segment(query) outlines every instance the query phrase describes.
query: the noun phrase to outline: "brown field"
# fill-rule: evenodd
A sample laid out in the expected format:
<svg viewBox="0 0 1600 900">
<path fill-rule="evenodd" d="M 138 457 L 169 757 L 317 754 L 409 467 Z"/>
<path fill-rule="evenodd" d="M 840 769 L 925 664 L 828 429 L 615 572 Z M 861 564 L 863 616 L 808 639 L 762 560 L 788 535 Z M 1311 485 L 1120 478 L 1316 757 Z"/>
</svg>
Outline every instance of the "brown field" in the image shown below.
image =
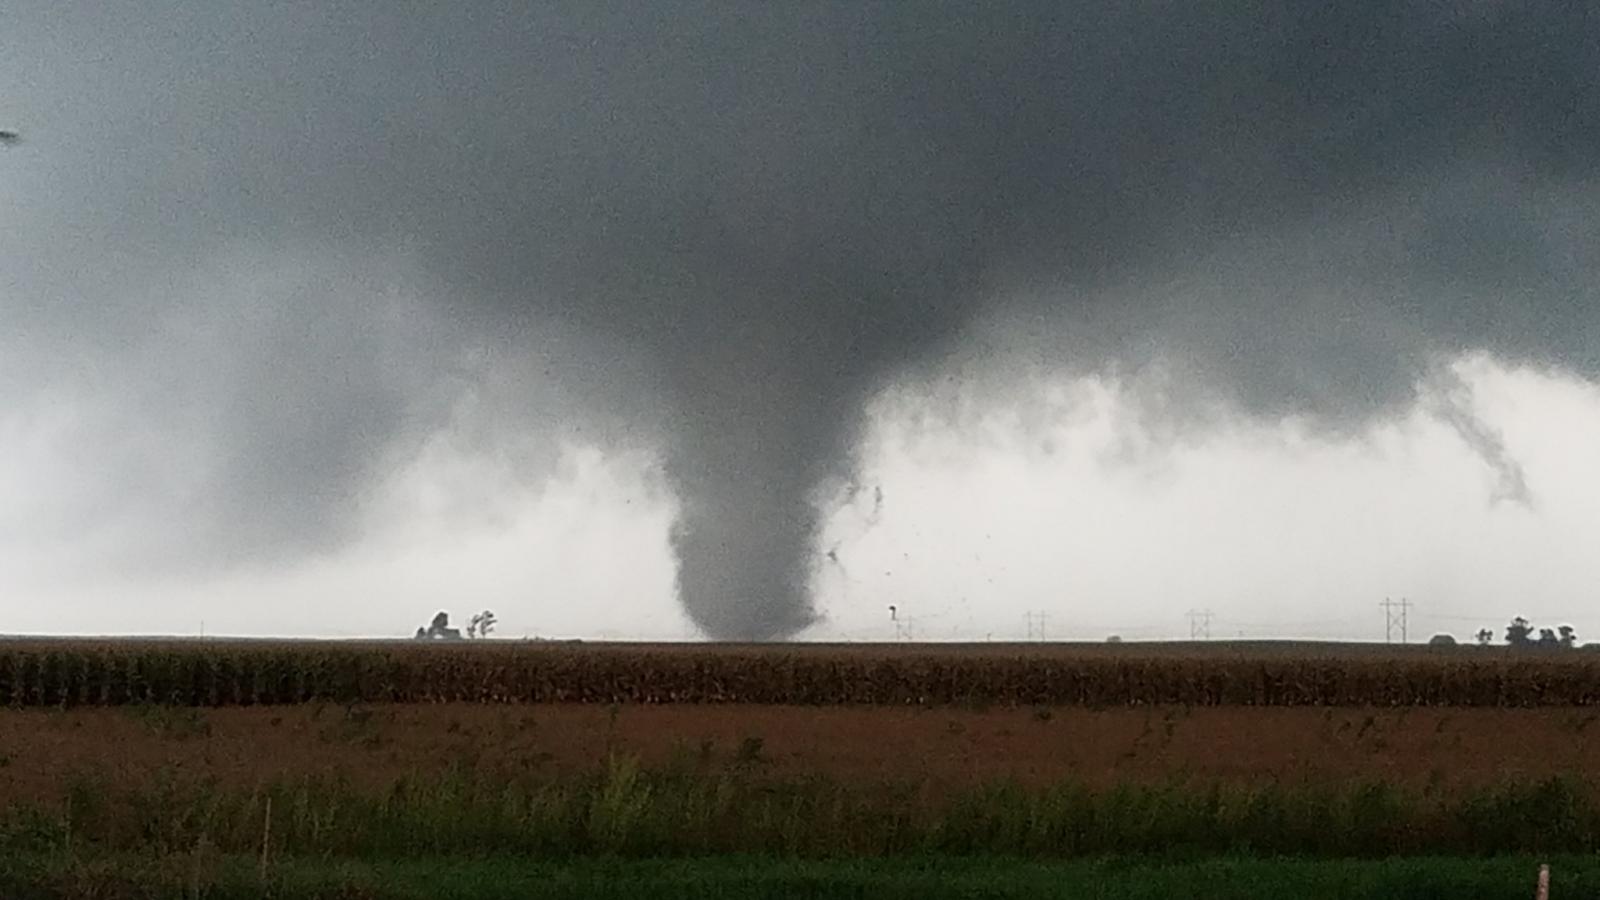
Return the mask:
<svg viewBox="0 0 1600 900">
<path fill-rule="evenodd" d="M 457 764 L 485 773 L 553 776 L 595 770 L 611 753 L 633 755 L 650 767 L 744 768 L 782 777 L 824 776 L 867 784 L 908 781 L 935 790 L 1009 779 L 1035 784 L 1069 780 L 1093 785 L 1178 779 L 1233 782 L 1349 783 L 1374 780 L 1447 790 L 1549 776 L 1600 772 L 1600 713 L 1585 710 L 1213 708 L 1087 709 L 1080 708 L 992 709 L 673 705 L 649 706 L 426 704 L 363 706 L 309 704 L 296 706 L 154 711 L 140 708 L 0 711 L 0 795 L 12 801 L 58 797 L 74 779 L 88 775 L 128 784 L 147 783 L 158 776 L 250 788 L 277 779 L 324 775 L 378 788 L 410 775 L 431 776 Z"/>
<path fill-rule="evenodd" d="M 1447 791 L 1557 775 L 1585 779 L 1600 771 L 1600 660 L 1592 653 L 1302 644 L 1046 645 L 587 645 L 510 642 L 420 646 L 407 642 L 333 643 L 31 640 L 0 642 L 0 798 L 50 800 L 85 775 L 133 785 L 170 778 L 252 788 L 276 780 L 318 776 L 376 788 L 461 765 L 491 775 L 554 777 L 595 770 L 614 754 L 637 758 L 648 767 L 753 771 L 781 778 L 817 776 L 866 784 L 911 783 L 934 791 L 1008 779 L 1034 784 L 1190 781 L 1322 783 L 1385 782 Z"/>
</svg>

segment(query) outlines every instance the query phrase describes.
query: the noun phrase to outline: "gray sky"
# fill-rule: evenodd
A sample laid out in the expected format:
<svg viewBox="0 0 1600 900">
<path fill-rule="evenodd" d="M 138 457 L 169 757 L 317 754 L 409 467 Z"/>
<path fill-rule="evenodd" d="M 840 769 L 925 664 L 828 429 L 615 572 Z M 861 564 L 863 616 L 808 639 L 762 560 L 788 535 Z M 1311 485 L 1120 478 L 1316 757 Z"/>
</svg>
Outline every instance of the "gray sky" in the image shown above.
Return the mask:
<svg viewBox="0 0 1600 900">
<path fill-rule="evenodd" d="M 1182 611 L 1207 605 L 1243 630 L 1364 636 L 1382 594 L 1409 594 L 1434 615 L 1549 615 L 1578 623 L 1598 583 L 1581 540 L 1599 512 L 1593 388 L 1600 366 L 1597 14 L 1583 6 L 1417 2 L 1328 10 L 1183 3 L 855 4 L 266 4 L 149 0 L 116 6 L 0 4 L 0 125 L 25 135 L 0 157 L 0 585 L 11 630 L 221 631 L 332 634 L 404 631 L 435 607 L 495 606 L 510 629 L 609 636 L 875 636 L 892 602 L 937 636 L 1004 634 L 1034 607 L 1134 634 L 1183 634 Z"/>
</svg>

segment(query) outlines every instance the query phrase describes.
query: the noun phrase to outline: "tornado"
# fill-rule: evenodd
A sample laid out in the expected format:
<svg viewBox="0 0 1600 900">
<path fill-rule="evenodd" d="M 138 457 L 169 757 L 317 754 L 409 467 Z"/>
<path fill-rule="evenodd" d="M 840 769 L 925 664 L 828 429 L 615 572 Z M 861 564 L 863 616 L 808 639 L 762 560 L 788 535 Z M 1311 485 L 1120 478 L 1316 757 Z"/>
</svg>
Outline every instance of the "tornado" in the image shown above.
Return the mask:
<svg viewBox="0 0 1600 900">
<path fill-rule="evenodd" d="M 1348 431 L 1436 396 L 1444 420 L 1496 466 L 1507 499 L 1531 493 L 1501 443 L 1437 376 L 1442 362 L 1475 352 L 1600 378 L 1600 252 L 1591 238 L 1600 204 L 1600 16 L 1583 5 L 1408 2 L 1332 6 L 1099 2 L 975 4 L 485 3 L 286 9 L 195 0 L 140 0 L 115 17 L 77 9 L 14 12 L 0 41 L 0 75 L 49 70 L 58 89 L 28 92 L 5 120 L 30 136 L 0 159 L 9 196 L 0 387 L 19 405 L 71 390 L 95 433 L 141 436 L 104 463 L 120 471 L 73 509 L 154 510 L 187 528 L 158 549 L 218 564 L 275 564 L 329 552 L 360 535 L 359 499 L 442 426 L 498 360 L 545 359 L 522 399 L 495 392 L 488 446 L 555 423 L 605 415 L 655 450 L 678 511 L 670 532 L 680 603 L 709 638 L 786 639 L 818 620 L 811 589 L 827 486 L 852 477 L 871 400 L 944 359 L 982 356 L 974 328 L 1009 321 L 1015 344 L 1063 373 L 1094 375 L 1158 365 L 1173 373 L 1168 409 L 1211 402 L 1262 420 L 1298 415 Z M 188 494 L 138 488 L 182 475 Z M 547 382 L 574 402 L 545 406 Z"/>
</svg>

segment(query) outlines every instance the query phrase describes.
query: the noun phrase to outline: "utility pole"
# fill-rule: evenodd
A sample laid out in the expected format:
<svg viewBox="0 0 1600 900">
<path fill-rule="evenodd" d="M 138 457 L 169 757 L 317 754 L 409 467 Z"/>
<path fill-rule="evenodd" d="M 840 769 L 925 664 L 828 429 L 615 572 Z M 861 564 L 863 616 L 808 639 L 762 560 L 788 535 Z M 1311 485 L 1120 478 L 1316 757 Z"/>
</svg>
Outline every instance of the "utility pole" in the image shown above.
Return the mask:
<svg viewBox="0 0 1600 900">
<path fill-rule="evenodd" d="M 1401 598 L 1398 602 L 1387 597 L 1379 605 L 1384 609 L 1386 625 L 1386 643 L 1392 643 L 1394 633 L 1398 628 L 1401 644 L 1407 643 L 1408 633 L 1408 611 L 1413 604 L 1406 598 Z"/>
<path fill-rule="evenodd" d="M 914 628 L 913 617 L 908 613 L 902 613 L 895 605 L 887 606 L 894 626 L 896 640 L 909 641 L 914 639 Z"/>
<path fill-rule="evenodd" d="M 1186 614 L 1190 623 L 1190 640 L 1205 639 L 1209 640 L 1211 636 L 1210 624 L 1215 614 L 1210 610 L 1191 610 Z"/>
</svg>

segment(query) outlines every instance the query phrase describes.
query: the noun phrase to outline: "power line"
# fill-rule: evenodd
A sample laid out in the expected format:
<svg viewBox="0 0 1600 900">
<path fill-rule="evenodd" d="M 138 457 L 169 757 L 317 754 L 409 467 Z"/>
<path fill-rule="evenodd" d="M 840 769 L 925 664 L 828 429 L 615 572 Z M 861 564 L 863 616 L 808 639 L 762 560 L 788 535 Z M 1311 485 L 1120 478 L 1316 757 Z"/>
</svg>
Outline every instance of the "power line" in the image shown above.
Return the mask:
<svg viewBox="0 0 1600 900">
<path fill-rule="evenodd" d="M 1217 616 L 1215 622 L 1220 625 L 1270 631 L 1290 631 L 1311 628 L 1357 627 L 1366 620 L 1366 616 L 1355 616 L 1336 619 L 1279 621 L 1266 622 L 1254 621 L 1243 621 L 1227 616 Z"/>
<path fill-rule="evenodd" d="M 1211 610 L 1191 610 L 1186 613 L 1189 620 L 1191 640 L 1211 638 L 1211 622 L 1215 615 Z"/>
<path fill-rule="evenodd" d="M 1508 615 L 1504 613 L 1490 613 L 1478 615 L 1468 615 L 1437 613 L 1431 613 L 1423 614 L 1419 613 L 1419 618 L 1442 621 L 1473 622 L 1495 622 L 1508 619 Z M 1522 616 L 1532 621 L 1546 621 L 1576 619 L 1581 619 L 1589 613 L 1573 614 L 1560 614 L 1554 615 L 1536 612 Z"/>
<path fill-rule="evenodd" d="M 1401 644 L 1407 643 L 1408 615 L 1409 609 L 1413 604 L 1406 598 L 1401 598 L 1398 602 L 1387 597 L 1378 605 L 1384 609 L 1386 625 L 1385 638 L 1385 643 L 1392 643 L 1394 631 L 1398 626 Z"/>
</svg>

